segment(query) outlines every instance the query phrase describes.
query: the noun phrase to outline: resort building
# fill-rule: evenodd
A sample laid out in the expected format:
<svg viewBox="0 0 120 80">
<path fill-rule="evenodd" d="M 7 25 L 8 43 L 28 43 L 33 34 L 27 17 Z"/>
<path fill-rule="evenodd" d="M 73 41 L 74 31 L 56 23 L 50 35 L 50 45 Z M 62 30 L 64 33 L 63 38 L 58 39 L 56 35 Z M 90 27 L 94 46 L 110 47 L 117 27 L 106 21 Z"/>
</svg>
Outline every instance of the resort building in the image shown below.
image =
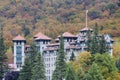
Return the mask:
<svg viewBox="0 0 120 80">
<path fill-rule="evenodd" d="M 55 43 L 51 43 L 51 38 L 47 36 L 40 32 L 41 33 L 36 34 L 33 38 L 36 44 L 37 48 L 37 49 L 41 54 L 44 60 L 44 62 L 46 73 L 45 73 L 47 80 L 51 80 L 52 79 L 52 75 L 55 68 L 55 64 L 57 56 L 57 53 L 59 48 L 60 42 L 59 44 L 60 40 L 59 42 L 60 38 L 60 36 L 59 36 L 55 39 Z M 82 52 L 87 50 L 87 33 L 89 29 L 91 35 L 93 31 L 93 29 L 86 27 L 82 29 L 81 29 L 78 35 L 77 36 L 72 34 L 68 32 L 66 32 L 62 34 L 64 42 L 64 50 L 66 58 L 66 61 L 69 61 L 71 55 L 73 52 L 75 56 L 77 56 Z M 25 55 L 25 51 L 31 46 L 27 45 L 26 46 L 26 42 L 25 38 L 19 35 L 13 39 L 14 47 L 14 69 L 17 71 L 19 71 L 22 67 L 24 65 Z M 111 56 L 112 54 L 112 46 L 114 41 L 113 41 L 109 35 L 104 35 L 104 37 L 106 41 L 109 46 L 109 50 Z"/>
</svg>

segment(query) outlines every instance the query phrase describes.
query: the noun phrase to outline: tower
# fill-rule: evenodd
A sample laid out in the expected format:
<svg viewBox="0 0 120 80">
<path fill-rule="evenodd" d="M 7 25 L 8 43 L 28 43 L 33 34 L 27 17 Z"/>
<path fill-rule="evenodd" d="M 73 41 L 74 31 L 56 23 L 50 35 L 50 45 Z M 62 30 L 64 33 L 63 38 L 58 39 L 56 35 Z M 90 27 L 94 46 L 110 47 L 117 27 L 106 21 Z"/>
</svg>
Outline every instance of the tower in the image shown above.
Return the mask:
<svg viewBox="0 0 120 80">
<path fill-rule="evenodd" d="M 37 48 L 38 51 L 42 53 L 43 51 L 46 47 L 46 45 L 50 44 L 51 38 L 47 36 L 40 32 L 34 36 L 34 38 Z"/>
<path fill-rule="evenodd" d="M 25 39 L 25 38 L 19 35 L 17 36 L 14 38 L 13 37 L 14 49 L 14 65 L 15 71 L 20 71 L 20 70 L 24 64 L 25 56 L 24 49 L 26 40 Z"/>
</svg>

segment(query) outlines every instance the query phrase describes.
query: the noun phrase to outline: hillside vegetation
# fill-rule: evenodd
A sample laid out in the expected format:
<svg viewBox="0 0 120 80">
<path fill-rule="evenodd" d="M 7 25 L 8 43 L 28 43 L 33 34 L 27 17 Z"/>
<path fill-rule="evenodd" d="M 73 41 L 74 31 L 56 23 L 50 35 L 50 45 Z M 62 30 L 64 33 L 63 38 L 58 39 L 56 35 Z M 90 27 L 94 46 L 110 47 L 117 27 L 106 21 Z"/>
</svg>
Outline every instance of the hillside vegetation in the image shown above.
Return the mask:
<svg viewBox="0 0 120 80">
<path fill-rule="evenodd" d="M 32 36 L 38 32 L 42 32 L 51 37 L 54 38 L 63 32 L 68 31 L 74 34 L 78 33 L 81 28 L 85 27 L 85 10 L 86 8 L 89 10 L 88 15 L 89 20 L 88 21 L 89 23 L 87 24 L 91 27 L 93 27 L 96 22 L 97 22 L 102 33 L 107 33 L 111 34 L 111 36 L 115 37 L 119 37 L 120 35 L 120 23 L 119 25 L 120 19 L 120 0 L 0 0 L 0 22 L 1 26 L 4 26 L 4 33 L 5 41 L 8 47 L 11 46 L 12 46 L 12 38 L 17 35 L 20 34 L 21 34 L 27 37 L 28 43 L 30 43 Z"/>
</svg>

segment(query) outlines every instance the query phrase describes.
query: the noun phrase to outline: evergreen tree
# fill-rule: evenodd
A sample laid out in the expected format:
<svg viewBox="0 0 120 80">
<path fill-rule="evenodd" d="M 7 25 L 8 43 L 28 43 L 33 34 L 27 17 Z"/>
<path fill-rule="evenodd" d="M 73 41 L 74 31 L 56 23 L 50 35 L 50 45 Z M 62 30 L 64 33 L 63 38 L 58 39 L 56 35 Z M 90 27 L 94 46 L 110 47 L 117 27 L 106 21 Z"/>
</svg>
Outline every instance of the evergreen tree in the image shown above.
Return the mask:
<svg viewBox="0 0 120 80">
<path fill-rule="evenodd" d="M 53 73 L 52 80 L 63 80 L 65 78 L 66 70 L 66 64 L 65 59 L 64 46 L 63 37 L 61 37 L 60 40 L 60 45 L 59 50 L 57 56 L 56 64 L 55 65 L 56 67 Z"/>
<path fill-rule="evenodd" d="M 107 44 L 106 43 L 105 39 L 103 35 L 101 36 L 100 37 L 99 32 L 97 24 L 96 24 L 94 28 L 94 30 L 93 35 L 90 36 L 89 34 L 87 42 L 88 50 L 89 51 L 93 54 L 99 53 L 102 54 L 106 52 L 108 52 L 109 49 L 107 48 L 109 48 Z"/>
<path fill-rule="evenodd" d="M 103 35 L 100 37 L 99 44 L 99 53 L 104 54 L 102 53 L 108 52 L 108 48 L 109 48 L 107 44 L 106 43 L 104 36 Z"/>
<path fill-rule="evenodd" d="M 95 24 L 94 31 L 90 45 L 91 45 L 90 48 L 91 46 L 90 51 L 92 54 L 98 53 L 99 49 L 99 45 L 98 42 L 99 44 L 98 32 L 98 28 L 97 24 Z"/>
<path fill-rule="evenodd" d="M 75 60 L 75 56 L 73 52 L 72 53 L 70 57 L 70 61 L 74 61 Z"/>
<path fill-rule="evenodd" d="M 31 71 L 31 66 L 29 58 L 26 58 L 25 60 L 24 67 L 23 65 L 21 72 L 20 70 L 19 80 L 30 80 L 31 78 L 31 74 L 32 76 Z"/>
<path fill-rule="evenodd" d="M 5 63 L 7 59 L 6 55 L 5 54 L 6 50 L 4 42 L 3 33 L 3 27 L 1 25 L 0 30 L 0 80 L 2 80 L 4 74 L 6 70 L 6 65 L 8 64 L 5 64 Z"/>
<path fill-rule="evenodd" d="M 30 49 L 27 54 L 28 54 L 29 60 L 30 58 L 31 67 L 35 66 L 34 65 L 33 63 L 35 62 L 35 58 L 38 52 L 35 44 L 36 43 L 32 43 L 30 47 Z"/>
<path fill-rule="evenodd" d="M 22 70 L 20 72 L 19 80 L 30 80 L 32 75 L 31 71 L 32 73 L 32 70 L 33 66 L 34 68 L 34 64 L 33 63 L 35 62 L 35 58 L 37 54 L 37 51 L 36 46 L 33 42 L 30 47 L 30 50 L 25 54 L 27 54 L 27 58 L 29 59 L 25 59 L 25 63 Z"/>
<path fill-rule="evenodd" d="M 89 30 L 87 32 L 87 36 L 86 34 L 87 38 L 86 43 L 88 47 L 87 51 L 89 52 L 91 49 L 91 41 L 92 43 L 91 39 L 92 35 L 91 37 L 92 32 Z"/>
<path fill-rule="evenodd" d="M 116 63 L 116 66 L 119 71 L 120 74 L 120 58 L 119 58 Z"/>
<path fill-rule="evenodd" d="M 95 63 L 93 63 L 85 77 L 86 79 L 87 80 L 104 80 L 101 72 L 98 65 Z"/>
<path fill-rule="evenodd" d="M 68 68 L 67 68 L 65 80 L 78 80 L 75 72 L 72 66 L 73 65 L 68 65 Z"/>
<path fill-rule="evenodd" d="M 37 55 L 34 63 L 34 67 L 32 69 L 32 76 L 31 80 L 46 80 L 45 74 L 45 70 L 43 60 L 40 53 L 38 54 Z"/>
</svg>

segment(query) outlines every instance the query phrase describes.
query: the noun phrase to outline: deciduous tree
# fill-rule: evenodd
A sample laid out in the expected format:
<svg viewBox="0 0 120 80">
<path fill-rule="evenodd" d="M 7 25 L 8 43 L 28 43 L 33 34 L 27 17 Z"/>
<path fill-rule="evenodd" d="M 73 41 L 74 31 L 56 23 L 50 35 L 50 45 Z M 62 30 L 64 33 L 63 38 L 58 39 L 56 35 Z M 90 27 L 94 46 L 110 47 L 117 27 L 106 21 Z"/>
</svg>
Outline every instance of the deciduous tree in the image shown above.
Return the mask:
<svg viewBox="0 0 120 80">
<path fill-rule="evenodd" d="M 86 79 L 87 80 L 104 80 L 103 77 L 103 76 L 99 67 L 96 63 L 93 63 L 85 77 Z"/>
</svg>

